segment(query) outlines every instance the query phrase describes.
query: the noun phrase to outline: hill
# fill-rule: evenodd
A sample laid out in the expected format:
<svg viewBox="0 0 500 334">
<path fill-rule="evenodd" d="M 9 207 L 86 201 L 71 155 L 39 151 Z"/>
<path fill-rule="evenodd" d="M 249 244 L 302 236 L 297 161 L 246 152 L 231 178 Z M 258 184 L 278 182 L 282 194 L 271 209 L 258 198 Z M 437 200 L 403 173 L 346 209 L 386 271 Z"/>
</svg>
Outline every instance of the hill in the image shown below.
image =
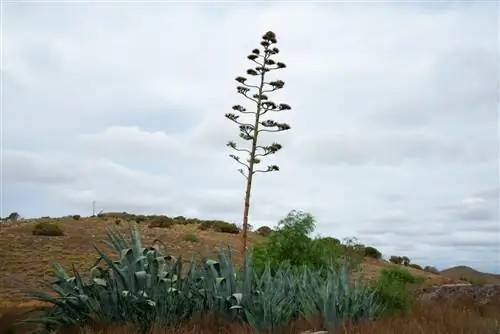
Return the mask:
<svg viewBox="0 0 500 334">
<path fill-rule="evenodd" d="M 69 271 L 73 263 L 77 270 L 84 272 L 94 264 L 97 258 L 93 245 L 96 244 L 105 250 L 106 246 L 100 242 L 105 238 L 107 228 L 116 227 L 120 232 L 128 233 L 127 214 L 106 214 L 106 216 L 76 219 L 70 217 L 35 219 L 17 223 L 0 223 L 0 261 L 2 268 L 0 275 L 0 299 L 3 303 L 24 301 L 24 289 L 41 288 L 40 280 L 52 279 L 52 264 L 57 262 Z M 156 238 L 164 243 L 167 254 L 183 258 L 186 262 L 194 255 L 212 255 L 217 247 L 231 245 L 235 264 L 240 265 L 243 261 L 241 250 L 241 235 L 228 233 L 234 230 L 216 227 L 217 221 L 202 221 L 195 219 L 176 218 L 177 223 L 164 216 L 135 216 L 141 233 L 144 246 L 150 246 Z M 373 279 L 379 271 L 393 265 L 385 261 L 366 258 L 362 266 L 366 280 Z M 56 222 L 64 232 L 64 236 L 41 236 L 32 234 L 35 225 L 41 222 Z M 425 278 L 426 285 L 450 283 L 451 279 L 412 268 L 407 268 L 413 275 Z M 254 233 L 249 233 L 249 245 L 259 241 L 262 237 Z"/>
<path fill-rule="evenodd" d="M 441 271 L 440 270 L 440 275 L 458 281 L 465 281 L 474 284 L 484 284 L 482 283 L 491 284 L 500 284 L 500 275 L 497 275 L 488 273 L 484 273 L 467 266 L 457 266 Z"/>
</svg>

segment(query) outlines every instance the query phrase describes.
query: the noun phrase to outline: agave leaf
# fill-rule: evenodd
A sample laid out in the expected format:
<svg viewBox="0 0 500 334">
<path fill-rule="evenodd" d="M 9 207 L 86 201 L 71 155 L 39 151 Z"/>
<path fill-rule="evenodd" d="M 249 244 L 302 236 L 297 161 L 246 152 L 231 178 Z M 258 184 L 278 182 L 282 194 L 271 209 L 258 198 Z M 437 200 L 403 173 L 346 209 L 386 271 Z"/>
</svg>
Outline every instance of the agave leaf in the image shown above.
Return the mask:
<svg viewBox="0 0 500 334">
<path fill-rule="evenodd" d="M 110 259 L 107 255 L 98 248 L 94 246 L 95 249 L 100 255 L 107 263 L 110 268 L 113 269 L 113 273 L 116 273 L 117 277 L 118 277 L 119 281 L 126 290 L 130 290 L 130 285 L 127 279 L 123 273 L 114 262 L 114 261 Z"/>
</svg>

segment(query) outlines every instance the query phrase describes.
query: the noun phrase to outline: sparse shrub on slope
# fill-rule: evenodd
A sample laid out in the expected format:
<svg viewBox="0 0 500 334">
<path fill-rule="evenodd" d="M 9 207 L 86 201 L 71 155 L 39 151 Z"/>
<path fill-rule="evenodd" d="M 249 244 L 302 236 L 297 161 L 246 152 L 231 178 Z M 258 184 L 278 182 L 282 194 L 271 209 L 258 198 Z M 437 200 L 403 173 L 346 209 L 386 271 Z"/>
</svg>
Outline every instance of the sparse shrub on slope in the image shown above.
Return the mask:
<svg viewBox="0 0 500 334">
<path fill-rule="evenodd" d="M 376 259 L 381 259 L 382 255 L 382 253 L 378 250 L 375 248 L 371 246 L 368 246 L 364 248 L 364 253 L 365 257 L 368 257 Z"/>
<path fill-rule="evenodd" d="M 257 234 L 265 237 L 270 235 L 273 231 L 270 227 L 266 226 L 260 226 L 256 231 Z"/>
<path fill-rule="evenodd" d="M 71 217 L 75 220 L 80 220 L 81 216 L 77 214 L 78 215 L 74 215 Z"/>
<path fill-rule="evenodd" d="M 34 235 L 49 236 L 63 236 L 64 234 L 63 230 L 56 223 L 44 222 L 40 222 L 35 225 L 33 231 L 32 229 L 32 234 Z"/>
<path fill-rule="evenodd" d="M 185 234 L 182 238 L 183 241 L 192 242 L 198 242 L 200 241 L 198 236 L 195 234 Z"/>
<path fill-rule="evenodd" d="M 201 222 L 198 228 L 201 230 L 206 230 L 210 229 L 221 233 L 238 234 L 240 233 L 240 229 L 234 224 L 222 221 L 214 220 L 213 221 L 205 220 L 206 221 L 201 221 Z"/>
<path fill-rule="evenodd" d="M 175 221 L 171 218 L 166 216 L 154 216 L 154 217 L 150 219 L 150 222 L 148 226 L 150 228 L 169 228 L 175 225 Z"/>
</svg>

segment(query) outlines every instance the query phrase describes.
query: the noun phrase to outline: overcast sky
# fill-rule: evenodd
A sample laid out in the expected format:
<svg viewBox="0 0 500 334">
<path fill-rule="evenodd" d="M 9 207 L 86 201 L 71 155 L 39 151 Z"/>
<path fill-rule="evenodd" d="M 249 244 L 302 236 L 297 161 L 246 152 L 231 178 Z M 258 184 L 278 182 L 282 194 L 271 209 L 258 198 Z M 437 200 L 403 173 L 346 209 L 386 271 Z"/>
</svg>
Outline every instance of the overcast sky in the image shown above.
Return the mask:
<svg viewBox="0 0 500 334">
<path fill-rule="evenodd" d="M 291 104 L 292 110 L 280 113 L 277 119 L 288 122 L 293 130 L 263 137 L 263 143 L 275 140 L 283 143 L 283 150 L 263 163 L 279 163 L 281 172 L 257 175 L 254 184 L 250 220 L 254 226 L 273 225 L 293 208 L 310 212 L 317 218 L 317 234 L 354 238 L 378 248 L 386 255 L 407 255 L 416 263 L 442 268 L 457 265 L 469 265 L 480 270 L 500 273 L 500 232 L 498 206 L 498 11 L 496 3 L 455 4 L 381 3 L 332 3 L 301 5 L 248 5 L 128 6 L 4 4 L 3 16 L 3 132 L 2 217 L 14 211 L 28 217 L 75 214 L 90 215 L 94 199 L 98 210 L 164 214 L 241 221 L 244 181 L 225 144 L 229 140 L 237 140 L 238 128 L 223 117 L 235 103 L 251 107 L 236 91 L 235 76 L 244 75 L 251 63 L 245 58 L 268 29 L 276 32 L 281 53 L 277 59 L 286 63 L 288 68 L 274 73 L 287 84 L 274 98 L 275 102 Z"/>
</svg>

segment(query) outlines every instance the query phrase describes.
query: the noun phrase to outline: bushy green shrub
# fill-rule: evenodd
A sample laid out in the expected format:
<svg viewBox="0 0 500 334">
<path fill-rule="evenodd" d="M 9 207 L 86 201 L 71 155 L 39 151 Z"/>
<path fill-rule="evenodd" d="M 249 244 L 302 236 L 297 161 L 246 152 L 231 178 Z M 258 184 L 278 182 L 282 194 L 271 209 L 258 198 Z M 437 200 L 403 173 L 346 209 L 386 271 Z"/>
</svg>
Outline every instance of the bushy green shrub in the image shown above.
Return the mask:
<svg viewBox="0 0 500 334">
<path fill-rule="evenodd" d="M 414 292 L 410 289 L 409 284 L 417 283 L 419 280 L 412 275 L 407 269 L 397 267 L 387 269 L 383 269 L 375 281 L 370 284 L 370 288 L 376 293 L 376 299 L 384 308 L 384 313 L 388 315 L 405 313 L 410 309 L 415 299 Z"/>
<path fill-rule="evenodd" d="M 32 229 L 32 234 L 34 235 L 49 236 L 63 236 L 64 234 L 63 230 L 56 223 L 44 222 L 40 222 L 35 225 L 33 231 Z"/>
<path fill-rule="evenodd" d="M 288 215 L 279 222 L 275 231 L 267 238 L 261 241 L 254 246 L 254 254 L 255 266 L 258 270 L 262 270 L 268 263 L 273 271 L 281 265 L 285 264 L 295 268 L 305 266 L 315 270 L 326 272 L 331 267 L 338 267 L 345 263 L 349 263 L 350 269 L 360 263 L 363 257 L 362 253 L 356 256 L 359 252 L 355 243 L 348 243 L 343 244 L 337 239 L 330 237 L 317 237 L 313 239 L 308 236 L 314 231 L 315 225 L 315 219 L 311 214 L 298 211 L 291 211 Z"/>
<path fill-rule="evenodd" d="M 371 246 L 368 246 L 364 248 L 364 256 L 376 259 L 381 259 L 382 257 L 382 253 L 378 250 L 375 248 Z"/>
<path fill-rule="evenodd" d="M 79 220 L 81 217 L 81 216 L 77 214 L 78 215 L 74 215 L 71 217 L 75 220 Z"/>
<path fill-rule="evenodd" d="M 195 234 L 185 234 L 182 238 L 183 241 L 192 242 L 198 242 L 200 241 L 198 236 Z"/>
<path fill-rule="evenodd" d="M 233 266 L 231 252 L 219 251 L 217 261 L 209 259 L 199 263 L 192 260 L 184 271 L 181 260 L 163 253 L 155 241 L 151 247 L 142 247 L 140 235 L 135 224 L 131 223 L 130 240 L 125 239 L 117 230 L 108 230 L 106 243 L 115 253 L 111 256 L 95 246 L 99 259 L 86 275 L 81 274 L 73 267 L 73 278 L 59 265 L 54 265 L 57 282 L 47 285 L 53 288 L 52 294 L 34 291 L 30 294 L 33 299 L 53 305 L 39 317 L 29 320 L 48 332 L 56 332 L 63 326 L 77 326 L 97 318 L 111 324 L 133 322 L 140 334 L 149 333 L 154 323 L 163 326 L 175 326 L 190 320 L 195 314 L 217 314 L 235 321 L 248 323 L 255 333 L 266 332 L 300 317 L 321 316 L 324 328 L 329 330 L 347 320 L 359 321 L 373 318 L 382 311 L 374 292 L 362 286 L 360 278 L 352 286 L 347 267 L 343 267 L 341 271 L 328 271 L 325 276 L 311 269 L 291 270 L 280 266 L 272 276 L 268 266 L 262 273 L 254 273 L 251 253 L 245 254 L 243 267 L 239 271 Z M 104 262 L 104 266 L 99 266 L 100 262 Z"/>
<path fill-rule="evenodd" d="M 256 232 L 258 235 L 266 237 L 270 235 L 273 231 L 270 227 L 266 226 L 260 226 L 256 231 Z"/>
</svg>

